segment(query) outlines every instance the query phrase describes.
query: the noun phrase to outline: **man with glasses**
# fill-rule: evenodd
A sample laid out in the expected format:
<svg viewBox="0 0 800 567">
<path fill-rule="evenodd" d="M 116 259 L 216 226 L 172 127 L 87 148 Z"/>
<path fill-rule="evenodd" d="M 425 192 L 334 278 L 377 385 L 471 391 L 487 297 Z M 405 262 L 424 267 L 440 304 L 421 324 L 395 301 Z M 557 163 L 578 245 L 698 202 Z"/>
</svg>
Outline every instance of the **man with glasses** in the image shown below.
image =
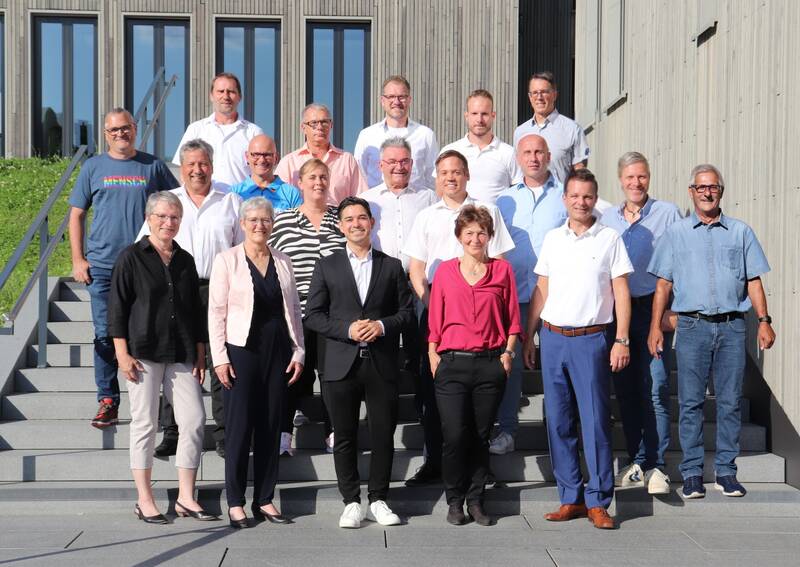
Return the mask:
<svg viewBox="0 0 800 567">
<path fill-rule="evenodd" d="M 583 129 L 574 121 L 560 114 L 555 107 L 558 94 L 555 78 L 551 72 L 538 72 L 533 74 L 529 80 L 528 95 L 534 114 L 531 119 L 519 125 L 514 132 L 514 147 L 526 134 L 537 134 L 545 138 L 551 154 L 550 169 L 558 181 L 563 184 L 570 170 L 586 167 L 590 151 Z M 605 209 L 602 205 L 597 209 Z"/>
<path fill-rule="evenodd" d="M 147 197 L 154 192 L 171 189 L 179 185 L 166 164 L 149 154 L 137 151 L 135 145 L 137 129 L 131 114 L 123 108 L 114 108 L 104 117 L 104 131 L 108 149 L 107 153 L 91 157 L 83 165 L 69 199 L 70 206 L 69 232 L 74 280 L 86 284 L 90 295 L 92 317 L 94 328 L 94 368 L 99 408 L 91 423 L 96 427 L 101 428 L 118 423 L 119 387 L 113 342 L 108 335 L 107 318 L 107 306 L 112 268 L 120 252 L 133 242 L 144 218 Z M 93 206 L 93 220 L 84 256 L 84 240 L 86 213 Z"/>
<path fill-rule="evenodd" d="M 703 482 L 704 448 L 703 434 L 704 404 L 709 377 L 713 375 L 716 404 L 716 423 L 715 487 L 726 496 L 741 497 L 747 492 L 738 481 L 735 460 L 739 452 L 739 437 L 741 426 L 740 406 L 746 358 L 746 326 L 744 315 L 752 307 L 758 320 L 757 343 L 761 350 L 772 348 L 775 338 L 761 277 L 771 269 L 753 230 L 743 222 L 723 214 L 720 205 L 724 190 L 724 183 L 721 172 L 711 164 L 700 164 L 691 171 L 689 193 L 694 205 L 694 213 L 672 224 L 658 241 L 648 268 L 649 272 L 658 278 L 654 296 L 648 346 L 651 356 L 660 357 L 666 348 L 660 322 L 673 292 L 672 310 L 678 313 L 675 349 L 678 370 L 679 436 L 684 458 L 679 468 L 684 481 L 682 493 L 685 498 L 702 498 L 706 494 Z"/>
<path fill-rule="evenodd" d="M 435 135 L 431 129 L 414 121 L 409 118 L 409 109 L 412 101 L 410 84 L 404 76 L 394 75 L 389 77 L 383 82 L 380 101 L 386 116 L 383 120 L 364 129 L 360 132 L 355 146 L 354 155 L 360 166 L 370 188 L 379 185 L 382 181 L 380 165 L 380 146 L 385 139 L 393 137 L 401 137 L 406 139 L 411 147 L 413 163 L 410 181 L 410 185 L 429 187 L 433 181 L 435 162 L 439 152 L 439 145 Z"/>
<path fill-rule="evenodd" d="M 190 124 L 179 143 L 173 158 L 173 164 L 180 165 L 179 149 L 188 141 L 199 138 L 209 143 L 214 151 L 214 181 L 221 189 L 226 190 L 245 179 L 250 172 L 244 155 L 249 142 L 255 136 L 264 133 L 260 127 L 240 117 L 238 113 L 238 106 L 241 101 L 241 86 L 238 78 L 233 73 L 219 73 L 212 80 L 209 92 L 209 98 L 213 107 L 213 114 Z"/>
<path fill-rule="evenodd" d="M 353 155 L 333 145 L 330 140 L 333 123 L 329 110 L 324 104 L 312 103 L 303 109 L 301 126 L 306 142 L 301 148 L 283 157 L 275 170 L 279 177 L 296 186 L 299 181 L 299 171 L 303 164 L 314 157 L 328 165 L 330 177 L 327 203 L 336 207 L 345 197 L 354 196 L 367 190 L 367 184 Z"/>
<path fill-rule="evenodd" d="M 260 134 L 250 141 L 246 154 L 246 158 L 251 170 L 251 175 L 239 183 L 231 187 L 230 191 L 237 194 L 244 200 L 257 196 L 264 197 L 272 203 L 275 214 L 301 205 L 303 200 L 299 189 L 276 176 L 273 171 L 279 157 L 274 140 L 266 135 Z"/>
</svg>

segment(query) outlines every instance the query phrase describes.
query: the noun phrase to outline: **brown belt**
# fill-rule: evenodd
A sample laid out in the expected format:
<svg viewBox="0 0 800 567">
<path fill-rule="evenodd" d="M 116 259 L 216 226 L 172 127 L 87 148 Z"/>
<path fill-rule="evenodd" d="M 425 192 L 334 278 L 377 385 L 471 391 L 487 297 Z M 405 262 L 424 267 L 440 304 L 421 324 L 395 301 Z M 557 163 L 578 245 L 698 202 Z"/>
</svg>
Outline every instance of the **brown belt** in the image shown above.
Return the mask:
<svg viewBox="0 0 800 567">
<path fill-rule="evenodd" d="M 608 325 L 596 325 L 592 326 L 568 328 L 552 325 L 546 321 L 542 321 L 542 325 L 550 331 L 569 337 L 583 336 L 586 335 L 604 331 Z"/>
</svg>

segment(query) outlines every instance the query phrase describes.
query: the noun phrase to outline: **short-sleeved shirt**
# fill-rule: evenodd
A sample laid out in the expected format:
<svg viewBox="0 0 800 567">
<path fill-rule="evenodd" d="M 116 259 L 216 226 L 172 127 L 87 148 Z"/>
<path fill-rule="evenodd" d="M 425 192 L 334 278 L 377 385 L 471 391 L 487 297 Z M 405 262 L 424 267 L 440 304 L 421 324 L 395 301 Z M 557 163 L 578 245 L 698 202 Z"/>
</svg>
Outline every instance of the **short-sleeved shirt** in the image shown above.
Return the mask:
<svg viewBox="0 0 800 567">
<path fill-rule="evenodd" d="M 380 170 L 380 146 L 387 138 L 398 137 L 404 138 L 410 144 L 413 162 L 411 177 L 409 181 L 410 185 L 427 187 L 431 185 L 436 159 L 439 153 L 439 145 L 435 135 L 431 129 L 410 119 L 406 128 L 392 128 L 387 125 L 385 119 L 362 130 L 359 134 L 354 151 L 354 155 L 365 177 L 369 188 L 374 187 L 383 182 L 382 174 Z"/>
<path fill-rule="evenodd" d="M 180 149 L 185 142 L 195 139 L 202 139 L 211 145 L 214 151 L 213 172 L 212 178 L 223 190 L 227 190 L 249 176 L 250 172 L 245 156 L 250 140 L 264 131 L 258 126 L 241 118 L 231 124 L 219 124 L 214 114 L 189 124 L 183 136 L 173 157 L 173 163 L 180 166 Z"/>
<path fill-rule="evenodd" d="M 407 187 L 396 194 L 383 183 L 360 195 L 369 203 L 375 223 L 371 236 L 373 246 L 388 255 L 401 260 L 404 270 L 408 271 L 409 259 L 407 255 L 401 253 L 404 244 L 408 239 L 416 216 L 423 210 L 439 200 L 435 192 L 426 188 Z"/>
<path fill-rule="evenodd" d="M 444 200 L 439 201 L 420 212 L 417 216 L 408 239 L 401 252 L 409 257 L 425 262 L 427 281 L 432 283 L 437 269 L 441 262 L 463 255 L 463 247 L 455 236 L 455 222 L 462 208 L 468 205 L 484 207 L 491 213 L 494 226 L 494 234 L 488 245 L 488 253 L 492 258 L 506 253 L 515 246 L 496 205 L 480 202 L 468 196 L 456 209 L 449 208 Z"/>
<path fill-rule="evenodd" d="M 536 284 L 537 276 L 534 270 L 545 236 L 551 230 L 564 224 L 567 214 L 563 202 L 563 186 L 551 175 L 543 186 L 541 195 L 537 198 L 532 190 L 523 182 L 508 188 L 500 194 L 496 203 L 514 242 L 514 247 L 505 257 L 511 264 L 514 270 L 518 295 L 521 302 L 528 303 Z"/>
<path fill-rule="evenodd" d="M 328 150 L 322 159 L 329 169 L 329 185 L 327 199 L 328 205 L 337 206 L 345 197 L 357 195 L 367 190 L 368 186 L 353 155 L 338 148 L 331 144 Z M 301 148 L 283 157 L 275 170 L 275 174 L 296 187 L 299 183 L 299 171 L 303 164 L 313 158 L 306 143 Z"/>
<path fill-rule="evenodd" d="M 669 202 L 648 198 L 637 220 L 630 224 L 624 217 L 624 202 L 620 205 L 606 211 L 600 219 L 602 223 L 614 229 L 621 235 L 634 269 L 628 280 L 630 291 L 632 297 L 641 297 L 654 293 L 656 286 L 656 277 L 648 273 L 647 269 L 655 247 L 665 231 L 672 224 L 682 218 L 677 206 Z"/>
<path fill-rule="evenodd" d="M 93 220 L 88 234 L 86 257 L 91 266 L 107 269 L 112 268 L 120 252 L 134 241 L 145 217 L 145 207 L 148 196 L 154 192 L 173 189 L 179 185 L 166 164 L 152 155 L 138 151 L 131 159 L 115 159 L 106 153 L 92 157 L 84 163 L 69 198 L 69 205 L 84 210 L 93 208 Z"/>
<path fill-rule="evenodd" d="M 514 147 L 516 147 L 520 139 L 529 134 L 536 134 L 543 137 L 547 142 L 551 156 L 550 170 L 560 182 L 564 182 L 572 166 L 588 159 L 590 154 L 590 149 L 583 130 L 576 122 L 560 114 L 556 109 L 547 116 L 543 124 L 539 125 L 533 118 L 519 125 L 514 132 Z"/>
<path fill-rule="evenodd" d="M 522 181 L 523 175 L 517 163 L 514 149 L 495 136 L 490 144 L 482 149 L 470 141 L 468 135 L 444 147 L 440 153 L 450 150 L 456 150 L 466 157 L 469 168 L 470 178 L 467 183 L 467 192 L 473 198 L 484 202 L 495 203 L 500 193 L 512 185 Z"/>
<path fill-rule="evenodd" d="M 719 219 L 707 225 L 702 223 L 693 211 L 691 215 L 674 223 L 667 229 L 655 249 L 647 271 L 655 276 L 672 282 L 674 298 L 671 309 L 678 312 L 698 312 L 709 315 L 724 313 L 748 311 L 751 305 L 747 292 L 747 282 L 771 271 L 766 257 L 752 229 L 742 221 L 720 214 Z"/>
<path fill-rule="evenodd" d="M 237 194 L 245 201 L 253 197 L 259 196 L 268 199 L 272 204 L 276 214 L 286 210 L 300 206 L 303 202 L 302 196 L 300 190 L 296 187 L 283 181 L 280 177 L 276 176 L 270 184 L 263 188 L 259 186 L 249 177 L 240 183 L 230 188 L 231 192 Z"/>
<path fill-rule="evenodd" d="M 561 227 L 552 230 L 546 235 L 535 270 L 537 274 L 548 278 L 548 294 L 541 315 L 542 319 L 556 326 L 579 327 L 611 323 L 613 319 L 614 297 L 611 280 L 634 271 L 621 238 L 617 232 L 595 220 L 593 226 L 579 236 L 570 228 L 568 219 Z"/>
</svg>

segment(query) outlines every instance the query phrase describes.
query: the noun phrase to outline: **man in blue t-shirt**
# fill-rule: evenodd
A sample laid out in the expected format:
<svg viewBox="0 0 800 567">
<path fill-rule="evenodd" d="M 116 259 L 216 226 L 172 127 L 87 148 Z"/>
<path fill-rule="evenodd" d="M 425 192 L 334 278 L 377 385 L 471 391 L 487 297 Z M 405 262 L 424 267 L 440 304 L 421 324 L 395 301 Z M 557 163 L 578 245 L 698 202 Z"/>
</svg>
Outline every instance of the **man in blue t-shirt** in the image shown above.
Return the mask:
<svg viewBox="0 0 800 567">
<path fill-rule="evenodd" d="M 272 203 L 275 214 L 301 205 L 303 201 L 300 190 L 274 174 L 274 169 L 279 160 L 279 156 L 273 139 L 266 135 L 262 134 L 252 138 L 245 156 L 251 171 L 251 175 L 240 183 L 231 187 L 230 191 L 241 196 L 244 201 L 256 196 L 264 197 Z"/>
<path fill-rule="evenodd" d="M 107 113 L 104 120 L 104 133 L 109 148 L 107 153 L 90 158 L 83 165 L 69 199 L 70 207 L 69 231 L 74 280 L 85 283 L 90 294 L 92 317 L 95 335 L 94 344 L 94 363 L 99 409 L 92 421 L 93 426 L 100 428 L 115 424 L 118 418 L 119 388 L 113 343 L 107 332 L 107 303 L 112 268 L 120 252 L 134 241 L 145 217 L 145 206 L 147 198 L 151 193 L 176 188 L 179 184 L 165 164 L 154 156 L 136 150 L 135 144 L 137 129 L 132 115 L 126 109 L 116 108 Z M 93 207 L 93 219 L 85 253 L 83 248 L 86 212 Z"/>
</svg>

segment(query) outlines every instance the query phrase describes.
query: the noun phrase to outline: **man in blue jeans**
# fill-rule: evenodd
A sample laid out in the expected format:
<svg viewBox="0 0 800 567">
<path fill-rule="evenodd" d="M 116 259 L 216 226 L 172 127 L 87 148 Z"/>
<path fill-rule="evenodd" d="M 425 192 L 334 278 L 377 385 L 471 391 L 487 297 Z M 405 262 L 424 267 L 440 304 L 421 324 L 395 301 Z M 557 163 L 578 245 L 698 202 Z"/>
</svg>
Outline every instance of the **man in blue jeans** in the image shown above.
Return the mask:
<svg viewBox="0 0 800 567">
<path fill-rule="evenodd" d="M 665 347 L 660 322 L 666 308 L 670 293 L 674 293 L 672 309 L 678 313 L 675 349 L 678 369 L 679 418 L 679 434 L 683 455 L 680 471 L 684 481 L 682 493 L 685 498 L 701 498 L 706 494 L 703 482 L 704 447 L 703 434 L 703 407 L 709 377 L 713 376 L 716 396 L 717 424 L 715 469 L 716 477 L 715 487 L 727 496 L 742 497 L 747 491 L 738 481 L 735 460 L 738 454 L 741 419 L 740 405 L 746 356 L 744 314 L 752 307 L 759 321 L 757 339 L 760 350 L 768 349 L 774 344 L 775 337 L 760 276 L 771 270 L 753 230 L 744 223 L 723 214 L 720 205 L 724 190 L 724 181 L 718 168 L 703 163 L 692 170 L 689 191 L 695 207 L 692 214 L 670 226 L 659 241 L 647 270 L 658 278 L 653 304 L 653 313 L 648 342 L 650 353 L 655 357 L 661 356 Z"/>
<path fill-rule="evenodd" d="M 133 242 L 143 222 L 147 197 L 153 192 L 175 188 L 179 184 L 164 163 L 153 156 L 136 150 L 135 144 L 137 129 L 132 116 L 126 109 L 116 108 L 108 112 L 104 119 L 104 131 L 109 152 L 88 159 L 83 165 L 69 199 L 70 207 L 69 232 L 74 278 L 77 282 L 85 283 L 90 294 L 92 318 L 94 327 L 94 365 L 99 409 L 92 421 L 93 426 L 100 428 L 115 424 L 118 418 L 119 388 L 113 343 L 107 332 L 107 302 L 113 265 L 120 251 Z M 93 222 L 87 241 L 86 255 L 83 248 L 86 214 L 89 207 L 93 207 Z"/>
</svg>

